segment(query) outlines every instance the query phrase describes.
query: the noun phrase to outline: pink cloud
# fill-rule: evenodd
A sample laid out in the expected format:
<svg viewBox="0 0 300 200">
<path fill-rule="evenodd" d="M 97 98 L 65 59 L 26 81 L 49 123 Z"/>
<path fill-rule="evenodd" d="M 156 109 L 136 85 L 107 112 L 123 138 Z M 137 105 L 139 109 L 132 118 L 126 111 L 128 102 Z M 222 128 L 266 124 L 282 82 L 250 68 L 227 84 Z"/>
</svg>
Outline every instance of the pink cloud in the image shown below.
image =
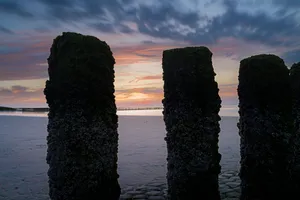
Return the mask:
<svg viewBox="0 0 300 200">
<path fill-rule="evenodd" d="M 4 88 L 0 88 L 0 105 L 6 106 L 17 107 L 31 107 L 42 106 L 46 106 L 46 101 L 43 93 L 43 89 L 42 88 L 38 89 L 34 89 L 28 88 L 21 86 L 15 85 L 17 86 L 14 86 L 9 89 Z"/>
<path fill-rule="evenodd" d="M 187 46 L 193 46 L 183 43 L 177 43 L 167 42 L 158 44 L 154 42 L 136 44 L 119 45 L 113 41 L 111 46 L 116 62 L 116 74 L 117 78 L 124 78 L 127 84 L 129 81 L 132 85 L 123 91 L 118 88 L 125 87 L 124 82 L 115 82 L 117 103 L 119 107 L 130 105 L 138 106 L 149 105 L 161 105 L 161 100 L 163 96 L 162 86 L 159 88 L 149 90 L 149 88 L 153 88 L 154 84 L 158 85 L 158 80 L 162 80 L 162 75 L 157 71 L 153 72 L 153 69 L 144 69 L 145 65 L 155 62 L 161 62 L 162 56 L 162 52 L 167 49 L 182 47 Z M 48 78 L 47 69 L 47 60 L 54 37 L 50 35 L 34 35 L 26 34 L 20 36 L 15 40 L 10 39 L 6 41 L 2 37 L 1 45 L 9 47 L 20 48 L 18 51 L 6 54 L 0 54 L 0 80 L 16 80 L 16 85 L 18 80 Z M 245 57 L 260 53 L 273 53 L 279 55 L 291 50 L 286 47 L 278 47 L 276 48 L 256 43 L 250 43 L 234 38 L 221 38 L 216 44 L 208 46 L 213 53 L 213 57 L 228 57 L 225 59 L 230 59 L 239 60 Z M 15 88 L 11 90 L 0 90 L 0 104 L 17 104 L 32 105 L 37 104 L 46 106 L 42 91 L 23 90 L 20 88 Z M 236 101 L 237 97 L 236 89 L 236 85 L 224 86 L 220 85 L 220 95 L 225 101 Z M 136 63 L 142 63 L 146 64 L 139 68 L 145 72 L 150 74 L 141 76 L 135 71 L 130 69 L 129 65 Z M 122 40 L 121 36 L 112 35 L 106 38 L 108 44 L 115 39 Z M 213 63 L 215 67 L 223 68 L 224 62 L 220 63 Z M 141 89 L 132 89 L 132 86 L 138 86 L 142 81 L 143 85 Z M 236 76 L 236 71 L 230 72 Z M 232 63 L 228 62 L 224 64 L 230 65 Z M 282 38 L 283 41 L 287 39 Z M 222 74 L 217 75 L 222 76 Z"/>
</svg>

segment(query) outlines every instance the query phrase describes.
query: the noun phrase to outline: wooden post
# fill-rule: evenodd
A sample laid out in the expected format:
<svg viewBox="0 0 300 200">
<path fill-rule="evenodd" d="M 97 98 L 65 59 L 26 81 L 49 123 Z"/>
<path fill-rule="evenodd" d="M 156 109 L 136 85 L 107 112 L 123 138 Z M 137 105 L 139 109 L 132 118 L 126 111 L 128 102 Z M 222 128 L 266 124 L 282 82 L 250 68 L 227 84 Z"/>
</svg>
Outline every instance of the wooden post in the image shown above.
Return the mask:
<svg viewBox="0 0 300 200">
<path fill-rule="evenodd" d="M 168 152 L 167 160 L 168 162 L 167 166 L 168 170 L 167 174 L 168 186 L 168 199 L 173 200 L 201 199 L 220 200 L 220 195 L 218 189 L 218 177 L 221 168 L 219 163 L 222 156 L 218 152 L 218 138 L 220 130 L 219 122 L 220 118 L 218 114 L 220 109 L 221 100 L 218 94 L 218 86 L 214 78 L 216 74 L 213 69 L 212 62 L 212 53 L 207 47 L 188 47 L 187 48 L 173 49 L 167 50 L 163 52 L 163 66 L 164 96 L 163 103 L 164 109 L 163 113 L 167 132 L 166 140 Z"/>
<path fill-rule="evenodd" d="M 94 200 L 98 199 L 117 200 L 120 195 L 120 187 L 118 182 L 117 165 L 118 137 L 117 129 L 118 123 L 114 93 L 114 67 L 115 61 L 108 45 L 104 42 L 94 37 L 69 32 L 63 34 L 55 39 L 51 48 L 51 53 L 48 59 L 49 68 L 48 69 L 49 75 L 44 92 L 49 106 L 49 116 L 47 144 L 48 144 L 47 161 L 49 168 L 48 174 L 49 178 L 49 192 L 51 200 Z"/>
<path fill-rule="evenodd" d="M 296 199 L 300 199 L 300 146 L 300 62 L 298 63 L 293 64 L 290 70 L 290 77 L 292 92 L 292 99 L 293 111 L 292 111 L 294 123 L 294 128 L 290 146 L 291 152 L 290 151 L 291 157 L 290 156 L 291 164 L 291 184 L 290 189 L 291 187 L 291 192 L 290 192 Z"/>
<path fill-rule="evenodd" d="M 289 151 L 288 147 L 292 132 L 292 122 L 291 91 L 289 81 L 289 71 L 282 59 L 274 55 L 257 55 L 245 59 L 240 62 L 238 91 L 239 101 L 239 110 L 240 118 L 238 126 L 241 139 L 240 147 L 241 159 L 241 167 L 240 171 L 241 185 L 241 200 L 260 200 L 283 199 L 288 199 L 287 186 L 289 183 L 288 160 Z"/>
</svg>

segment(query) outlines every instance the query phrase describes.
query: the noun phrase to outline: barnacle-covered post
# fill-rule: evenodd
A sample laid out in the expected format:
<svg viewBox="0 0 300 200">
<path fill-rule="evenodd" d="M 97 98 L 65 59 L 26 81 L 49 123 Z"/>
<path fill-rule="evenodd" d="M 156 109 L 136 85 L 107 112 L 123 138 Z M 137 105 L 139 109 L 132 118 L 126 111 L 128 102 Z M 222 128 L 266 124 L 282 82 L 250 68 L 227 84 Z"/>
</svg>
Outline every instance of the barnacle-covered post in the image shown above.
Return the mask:
<svg viewBox="0 0 300 200">
<path fill-rule="evenodd" d="M 207 47 L 187 47 L 183 48 L 166 50 L 163 53 L 163 66 L 164 96 L 163 103 L 164 109 L 163 113 L 167 132 L 166 138 L 168 156 L 167 157 L 167 162 L 168 199 L 173 200 L 182 200 L 199 198 L 213 200 L 220 200 L 220 195 L 218 189 L 218 176 L 220 172 L 220 162 L 221 156 L 218 152 L 218 140 L 220 129 L 219 122 L 220 118 L 219 114 L 221 100 L 218 94 L 219 91 L 217 83 L 214 78 L 215 74 L 212 64 L 212 53 Z"/>
<path fill-rule="evenodd" d="M 104 42 L 92 36 L 85 36 L 80 34 L 67 32 L 56 38 L 53 43 L 48 61 L 49 66 L 48 71 L 49 75 L 44 92 L 49 108 L 47 145 L 48 143 L 47 160 L 49 167 L 48 173 L 49 179 L 49 195 L 52 200 L 88 200 L 99 199 L 118 200 L 120 193 L 120 187 L 118 183 L 117 164 L 118 138 L 117 128 L 118 124 L 114 93 L 114 65 L 115 61 L 108 45 Z"/>
<path fill-rule="evenodd" d="M 291 141 L 290 147 L 291 151 L 291 160 L 293 161 L 291 165 L 291 177 L 292 181 L 291 189 L 292 189 L 291 193 L 293 193 L 296 197 L 300 198 L 300 145 L 300 62 L 298 63 L 293 64 L 290 70 L 290 77 L 292 92 L 293 117 L 294 123 L 294 128 L 293 135 Z"/>
<path fill-rule="evenodd" d="M 291 90 L 289 82 L 289 71 L 282 59 L 274 55 L 267 55 L 263 54 L 254 56 L 244 59 L 240 62 L 238 91 L 240 120 L 238 125 L 241 142 L 240 143 L 241 165 L 240 173 L 241 183 L 241 200 L 254 200 L 288 199 L 287 186 L 289 182 L 288 158 L 289 142 L 292 132 L 292 123 Z"/>
</svg>

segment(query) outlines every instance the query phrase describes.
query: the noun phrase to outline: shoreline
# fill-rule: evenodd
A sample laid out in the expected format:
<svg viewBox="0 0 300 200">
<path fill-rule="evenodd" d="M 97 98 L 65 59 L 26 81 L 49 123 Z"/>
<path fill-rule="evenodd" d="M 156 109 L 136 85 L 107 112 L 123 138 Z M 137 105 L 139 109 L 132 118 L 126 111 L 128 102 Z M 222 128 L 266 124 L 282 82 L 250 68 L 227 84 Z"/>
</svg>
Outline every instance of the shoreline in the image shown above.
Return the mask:
<svg viewBox="0 0 300 200">
<path fill-rule="evenodd" d="M 162 117 L 163 116 L 162 112 L 163 112 L 162 108 L 161 110 L 157 109 L 152 109 L 154 110 L 117 110 L 117 115 L 120 116 L 158 116 Z M 48 112 L 44 112 L 40 111 L 39 112 L 29 111 L 0 111 L 0 116 L 12 116 L 29 117 L 27 116 L 36 117 L 48 117 Z M 226 112 L 226 110 L 221 110 L 219 115 L 222 117 L 240 117 L 235 113 Z"/>
</svg>

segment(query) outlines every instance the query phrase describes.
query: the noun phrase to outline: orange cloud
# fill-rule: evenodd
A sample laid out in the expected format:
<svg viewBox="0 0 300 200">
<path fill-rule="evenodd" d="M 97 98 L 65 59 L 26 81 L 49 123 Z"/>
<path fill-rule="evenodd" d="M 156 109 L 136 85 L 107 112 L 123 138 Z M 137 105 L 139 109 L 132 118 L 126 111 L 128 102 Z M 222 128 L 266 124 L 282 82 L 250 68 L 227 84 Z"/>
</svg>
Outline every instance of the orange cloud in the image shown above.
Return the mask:
<svg viewBox="0 0 300 200">
<path fill-rule="evenodd" d="M 136 83 L 140 81 L 147 80 L 162 80 L 162 75 L 151 75 L 147 76 L 144 76 L 138 77 L 133 80 L 130 81 L 130 83 L 135 82 Z"/>
<path fill-rule="evenodd" d="M 233 97 L 237 96 L 237 85 L 235 84 L 232 84 L 228 85 L 222 85 L 218 88 L 220 89 L 219 91 L 219 95 L 224 98 L 227 97 Z"/>
<path fill-rule="evenodd" d="M 149 106 L 154 105 L 160 105 L 163 97 L 163 93 L 162 88 L 154 88 L 148 87 L 150 88 L 135 88 L 124 90 L 116 90 L 116 102 L 119 108 L 120 107 L 127 107 L 131 105 L 134 105 L 135 107 L 139 107 L 147 105 Z"/>
<path fill-rule="evenodd" d="M 161 106 L 161 101 L 164 97 L 163 90 L 163 88 L 145 87 L 143 88 L 135 88 L 124 90 L 116 90 L 116 100 L 118 107 L 138 107 L 158 105 Z M 225 104 L 228 102 L 236 102 L 237 96 L 237 85 L 235 84 L 230 84 L 228 85 L 223 85 L 219 86 L 220 92 L 219 90 L 219 94 L 221 98 Z"/>
</svg>

